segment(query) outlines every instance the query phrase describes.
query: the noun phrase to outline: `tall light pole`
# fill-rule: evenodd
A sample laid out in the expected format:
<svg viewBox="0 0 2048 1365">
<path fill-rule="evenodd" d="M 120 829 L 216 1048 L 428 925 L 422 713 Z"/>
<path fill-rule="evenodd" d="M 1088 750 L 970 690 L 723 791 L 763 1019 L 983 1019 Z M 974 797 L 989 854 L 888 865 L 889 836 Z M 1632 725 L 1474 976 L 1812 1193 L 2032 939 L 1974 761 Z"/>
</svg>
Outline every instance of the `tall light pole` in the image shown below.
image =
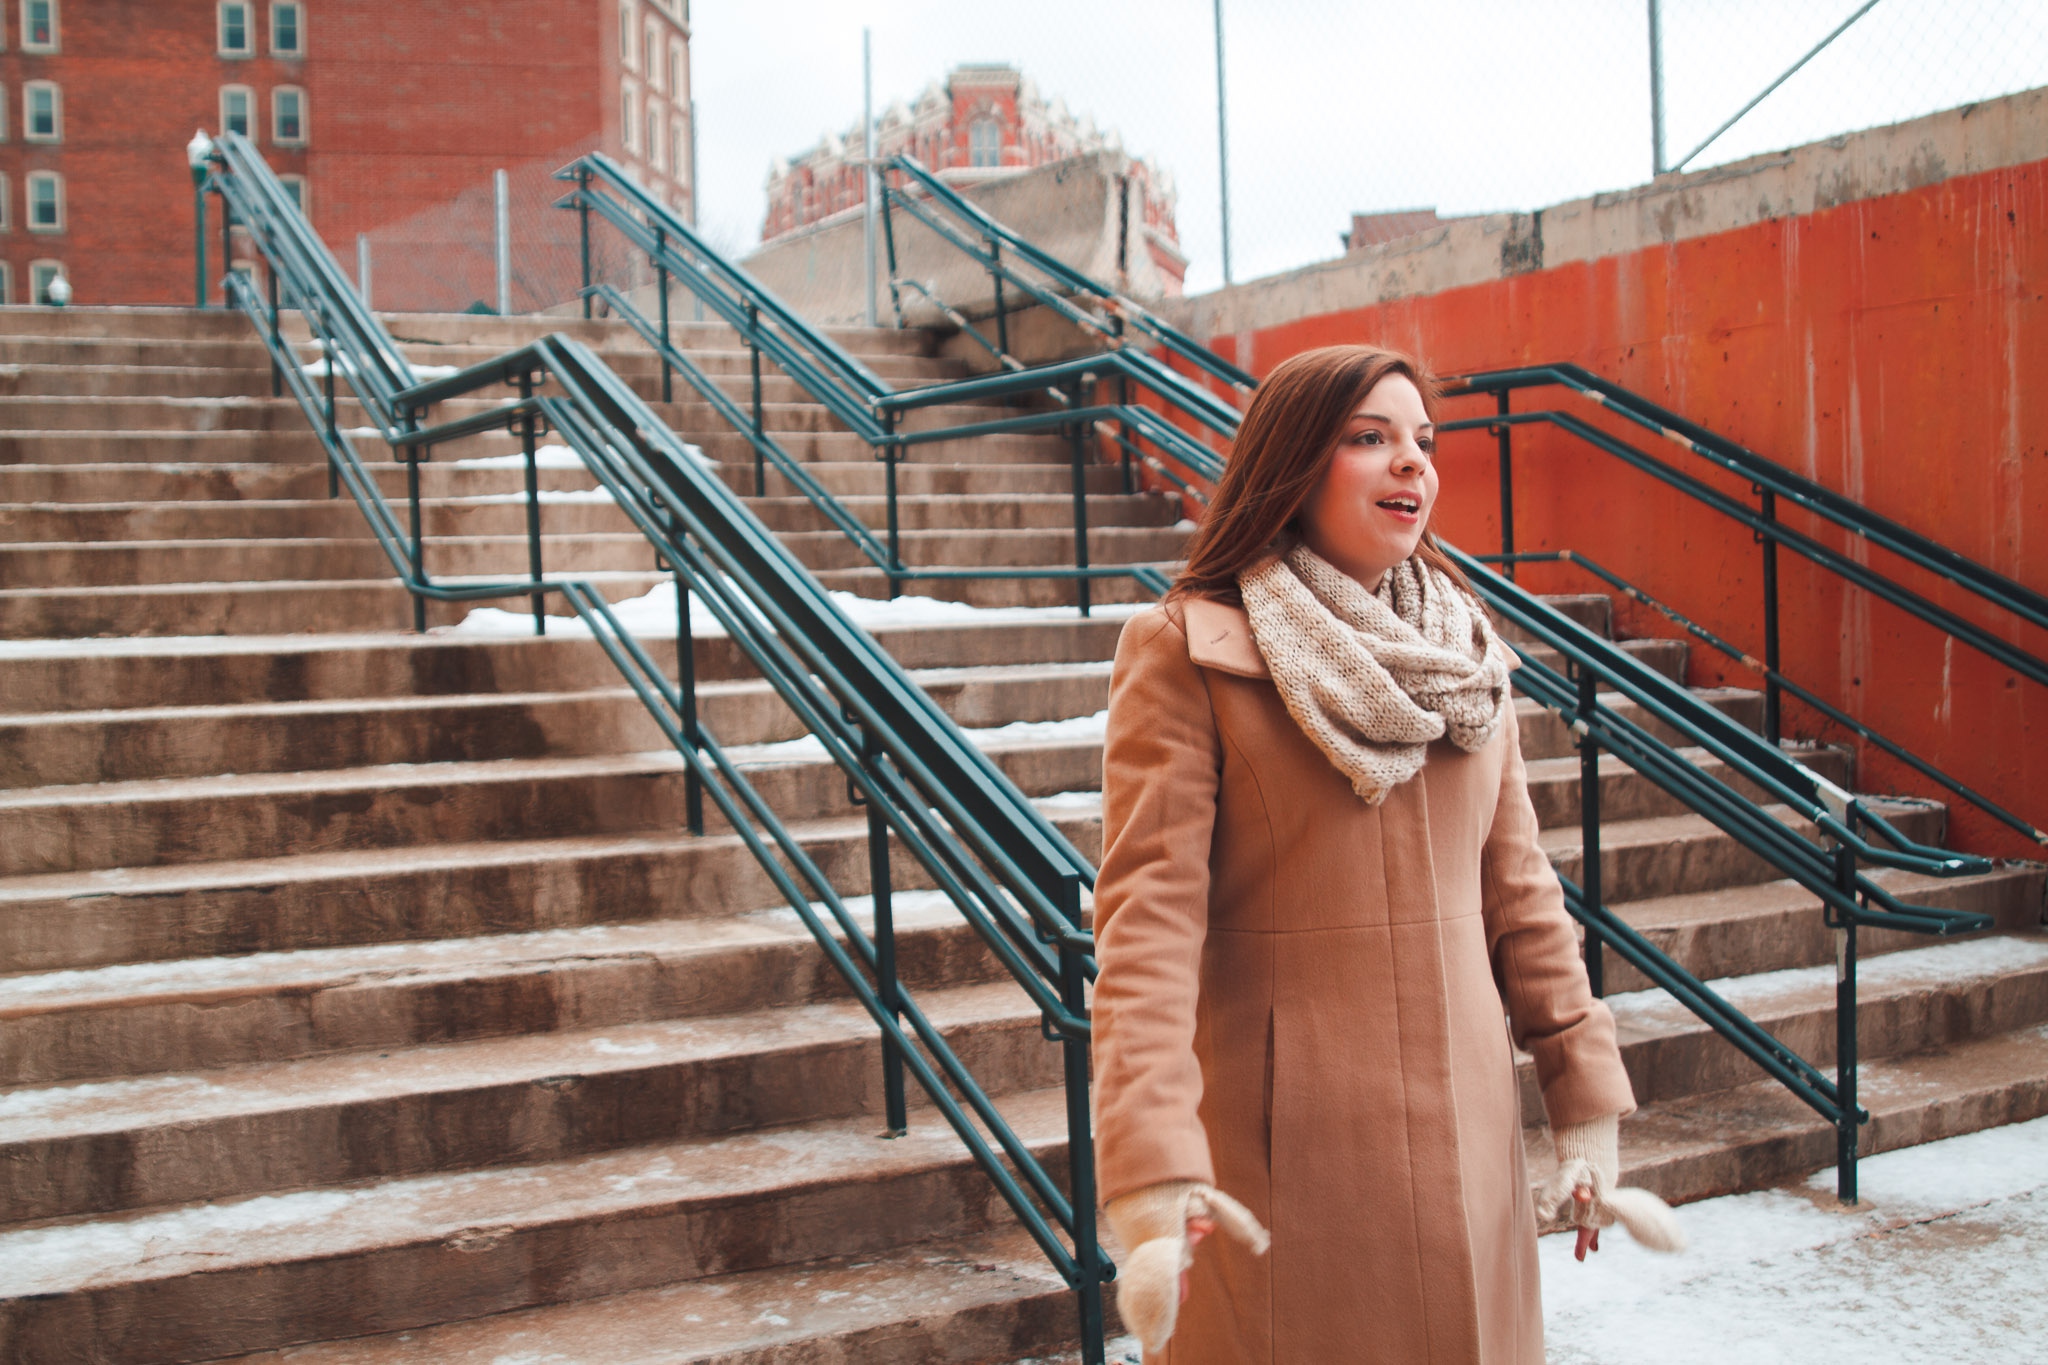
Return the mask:
<svg viewBox="0 0 2048 1365">
<path fill-rule="evenodd" d="M 1228 162 L 1228 152 L 1222 0 L 1214 0 L 1213 6 L 1216 54 L 1217 107 L 1219 138 L 1219 167 L 1223 277 L 1226 287 L 1233 282 L 1230 236 L 1230 208 Z"/>
<path fill-rule="evenodd" d="M 874 122 L 872 110 L 871 30 L 863 28 L 863 139 L 865 299 L 864 322 L 870 328 L 877 326 L 877 285 L 875 255 L 877 230 L 878 178 L 874 164 Z"/>
<path fill-rule="evenodd" d="M 1660 0 L 1648 0 L 1649 65 L 1651 88 L 1651 127 L 1653 147 L 1653 176 L 1662 174 L 1667 170 L 1665 145 L 1663 76 L 1661 54 Z"/>
<path fill-rule="evenodd" d="M 204 308 L 207 304 L 207 231 L 205 198 L 206 160 L 213 143 L 202 129 L 197 131 L 187 146 L 188 163 L 194 187 L 195 221 L 195 307 Z"/>
</svg>

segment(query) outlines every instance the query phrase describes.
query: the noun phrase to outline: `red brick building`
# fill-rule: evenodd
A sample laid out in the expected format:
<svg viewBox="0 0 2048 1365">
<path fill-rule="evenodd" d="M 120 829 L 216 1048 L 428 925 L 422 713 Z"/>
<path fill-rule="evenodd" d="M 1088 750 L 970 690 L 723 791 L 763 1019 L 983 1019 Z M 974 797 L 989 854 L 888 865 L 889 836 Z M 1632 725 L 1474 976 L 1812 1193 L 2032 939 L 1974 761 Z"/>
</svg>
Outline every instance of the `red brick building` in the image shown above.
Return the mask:
<svg viewBox="0 0 2048 1365">
<path fill-rule="evenodd" d="M 1086 153 L 1120 148 L 1117 134 L 1098 130 L 1091 119 L 1076 119 L 1060 99 L 1045 101 L 1030 78 L 1008 65 L 963 65 L 954 69 L 943 84 L 932 82 L 912 106 L 894 102 L 876 118 L 875 150 L 878 157 L 908 153 L 955 184 L 995 178 Z M 857 120 L 845 133 L 824 138 L 813 150 L 773 164 L 768 177 L 768 205 L 762 232 L 764 243 L 860 208 L 866 196 L 861 128 Z M 1184 278 L 1186 261 L 1179 249 L 1174 217 L 1175 193 L 1170 175 L 1140 159 L 1131 158 L 1132 188 L 1141 196 L 1146 244 L 1164 274 L 1174 282 Z"/>
<path fill-rule="evenodd" d="M 0 298 L 26 303 L 51 272 L 63 271 L 79 304 L 191 302 L 194 209 L 184 149 L 195 129 L 240 128 L 305 200 L 316 229 L 351 267 L 356 236 L 486 188 L 498 167 L 527 179 L 586 149 L 606 150 L 686 214 L 691 208 L 688 0 L 456 0 L 428 5 L 382 0 L 0 0 Z M 408 306 L 394 277 L 380 272 L 379 306 Z"/>
</svg>

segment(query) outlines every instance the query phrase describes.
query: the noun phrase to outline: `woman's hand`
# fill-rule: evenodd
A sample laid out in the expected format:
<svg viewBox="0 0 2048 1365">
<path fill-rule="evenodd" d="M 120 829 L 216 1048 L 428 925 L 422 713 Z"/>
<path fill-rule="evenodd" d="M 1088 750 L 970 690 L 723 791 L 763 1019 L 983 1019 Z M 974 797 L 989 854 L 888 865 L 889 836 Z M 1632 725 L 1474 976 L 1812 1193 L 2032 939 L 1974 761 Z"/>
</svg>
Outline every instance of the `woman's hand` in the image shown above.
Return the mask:
<svg viewBox="0 0 2048 1365">
<path fill-rule="evenodd" d="M 1536 1193 L 1536 1211 L 1540 1220 L 1557 1220 L 1569 1205 L 1569 1222 L 1578 1229 L 1574 1257 L 1582 1263 L 1588 1251 L 1599 1250 L 1598 1231 L 1619 1221 L 1637 1242 L 1654 1251 L 1674 1252 L 1683 1249 L 1686 1241 L 1669 1207 L 1649 1190 L 1618 1186 L 1618 1116 L 1609 1116 L 1558 1129 L 1552 1134 L 1559 1162 L 1557 1172 Z"/>
<path fill-rule="evenodd" d="M 1194 1246 L 1220 1227 L 1262 1255 L 1271 1239 L 1255 1217 L 1237 1201 L 1210 1186 L 1194 1181 L 1171 1181 L 1152 1185 L 1118 1197 L 1105 1205 L 1104 1214 L 1126 1251 L 1117 1275 L 1116 1305 L 1127 1327 L 1139 1336 L 1148 1354 L 1160 1350 L 1173 1333 L 1180 1304 L 1189 1292 L 1187 1274 Z"/>
</svg>

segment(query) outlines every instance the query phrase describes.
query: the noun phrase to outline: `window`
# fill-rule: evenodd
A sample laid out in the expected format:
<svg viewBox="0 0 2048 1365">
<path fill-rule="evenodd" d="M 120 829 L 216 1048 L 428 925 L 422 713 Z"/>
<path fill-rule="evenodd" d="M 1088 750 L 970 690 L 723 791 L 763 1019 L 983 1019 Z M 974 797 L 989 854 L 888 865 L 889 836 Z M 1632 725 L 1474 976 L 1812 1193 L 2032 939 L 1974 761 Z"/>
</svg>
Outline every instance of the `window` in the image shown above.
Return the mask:
<svg viewBox="0 0 2048 1365">
<path fill-rule="evenodd" d="M 61 232 L 64 227 L 64 200 L 62 177 L 55 172 L 34 172 L 27 177 L 28 227 L 34 232 Z"/>
<path fill-rule="evenodd" d="M 306 98 L 303 89 L 289 86 L 279 86 L 272 91 L 272 141 L 279 145 L 302 145 L 307 141 L 306 120 Z"/>
<path fill-rule="evenodd" d="M 1000 165 L 1001 151 L 1001 128 L 999 123 L 991 118 L 977 121 L 970 126 L 970 165 L 976 167 L 995 167 Z"/>
<path fill-rule="evenodd" d="M 7 176 L 0 173 L 0 231 L 10 230 L 13 225 L 11 221 L 11 186 Z"/>
<path fill-rule="evenodd" d="M 30 264 L 31 280 L 31 303 L 41 306 L 50 306 L 48 291 L 51 282 L 64 274 L 64 268 L 60 260 L 36 260 Z"/>
<path fill-rule="evenodd" d="M 620 7 L 620 53 L 621 61 L 627 69 L 634 69 L 636 64 L 636 16 L 634 7 L 629 0 L 622 0 Z"/>
<path fill-rule="evenodd" d="M 661 110 L 650 99 L 646 119 L 646 134 L 645 155 L 650 168 L 658 172 L 663 169 L 664 164 L 662 131 L 663 125 Z"/>
<path fill-rule="evenodd" d="M 224 86 L 220 93 L 220 124 L 224 132 L 231 132 L 253 137 L 253 93 L 247 86 Z"/>
<path fill-rule="evenodd" d="M 645 73 L 648 84 L 655 89 L 662 89 L 662 70 L 659 55 L 662 49 L 660 28 L 656 20 L 650 16 L 645 25 L 643 50 L 646 54 Z"/>
<path fill-rule="evenodd" d="M 24 136 L 26 140 L 36 142 L 55 142 L 62 139 L 61 96 L 56 83 L 45 81 L 32 81 L 24 84 Z"/>
<path fill-rule="evenodd" d="M 302 4 L 275 0 L 270 11 L 272 54 L 281 57 L 303 57 L 305 53 Z"/>
<path fill-rule="evenodd" d="M 671 126 L 670 160 L 672 177 L 682 181 L 686 173 L 688 142 L 687 126 L 682 119 L 676 119 Z"/>
<path fill-rule="evenodd" d="M 0 260 L 0 306 L 14 304 L 14 295 L 12 287 L 11 265 Z"/>
<path fill-rule="evenodd" d="M 58 33 L 56 0 L 24 0 L 21 11 L 22 37 L 23 50 L 31 52 L 53 53 L 58 50 Z"/>
<path fill-rule="evenodd" d="M 226 0 L 217 7 L 218 55 L 229 57 L 247 57 L 255 55 L 251 18 L 251 5 L 243 0 Z"/>
<path fill-rule="evenodd" d="M 309 190 L 306 177 L 299 175 L 284 175 L 279 177 L 282 187 L 300 212 L 310 217 L 309 198 Z"/>
<path fill-rule="evenodd" d="M 0 86 L 0 142 L 7 140 L 8 133 L 7 126 L 7 105 L 4 86 Z"/>
<path fill-rule="evenodd" d="M 684 61 L 684 48 L 681 42 L 672 41 L 668 50 L 668 89 L 672 97 L 679 103 L 683 102 L 687 95 Z"/>
<path fill-rule="evenodd" d="M 636 91 L 629 87 L 621 90 L 622 143 L 629 152 L 638 152 L 638 107 Z"/>
</svg>

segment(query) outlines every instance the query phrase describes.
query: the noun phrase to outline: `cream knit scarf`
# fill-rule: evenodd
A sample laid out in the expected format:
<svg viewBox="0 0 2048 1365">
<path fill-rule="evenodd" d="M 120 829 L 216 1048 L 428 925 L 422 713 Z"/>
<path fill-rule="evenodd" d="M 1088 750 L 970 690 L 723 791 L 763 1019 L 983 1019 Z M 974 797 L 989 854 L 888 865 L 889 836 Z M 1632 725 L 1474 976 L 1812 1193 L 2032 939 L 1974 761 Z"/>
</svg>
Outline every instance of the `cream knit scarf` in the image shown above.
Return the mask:
<svg viewBox="0 0 2048 1365">
<path fill-rule="evenodd" d="M 1261 559 L 1237 578 L 1252 633 L 1289 713 L 1369 804 L 1378 804 L 1391 788 L 1422 768 L 1427 742 L 1446 735 L 1463 750 L 1476 751 L 1493 738 L 1508 708 L 1509 668 L 1483 610 L 1447 576 L 1415 556 L 1393 568 L 1374 593 L 1300 544 Z"/>
</svg>

